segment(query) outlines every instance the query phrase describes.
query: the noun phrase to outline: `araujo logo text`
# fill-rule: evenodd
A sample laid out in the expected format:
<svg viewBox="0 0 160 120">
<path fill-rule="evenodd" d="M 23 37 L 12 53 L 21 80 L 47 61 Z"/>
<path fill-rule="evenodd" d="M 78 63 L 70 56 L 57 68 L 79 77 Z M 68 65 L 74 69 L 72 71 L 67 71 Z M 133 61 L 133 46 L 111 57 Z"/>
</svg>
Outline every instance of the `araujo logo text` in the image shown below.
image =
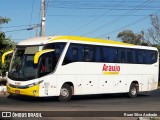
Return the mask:
<svg viewBox="0 0 160 120">
<path fill-rule="evenodd" d="M 104 64 L 102 70 L 104 74 L 119 74 L 120 70 L 120 66 L 115 65 L 115 66 L 108 65 Z"/>
</svg>

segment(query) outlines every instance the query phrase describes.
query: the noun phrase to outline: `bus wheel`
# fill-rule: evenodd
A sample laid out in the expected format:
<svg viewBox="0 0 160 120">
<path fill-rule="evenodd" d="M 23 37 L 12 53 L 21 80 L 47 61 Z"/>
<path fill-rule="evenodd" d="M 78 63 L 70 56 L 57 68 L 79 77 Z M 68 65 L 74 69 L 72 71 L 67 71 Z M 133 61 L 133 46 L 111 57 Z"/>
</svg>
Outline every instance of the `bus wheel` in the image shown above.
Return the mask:
<svg viewBox="0 0 160 120">
<path fill-rule="evenodd" d="M 60 95 L 58 99 L 60 101 L 69 101 L 71 99 L 72 95 L 72 89 L 70 85 L 66 84 L 64 84 L 61 89 L 60 91 Z"/>
<path fill-rule="evenodd" d="M 129 89 L 128 97 L 133 98 L 137 96 L 138 92 L 138 86 L 136 84 L 132 83 L 130 86 L 130 91 Z"/>
</svg>

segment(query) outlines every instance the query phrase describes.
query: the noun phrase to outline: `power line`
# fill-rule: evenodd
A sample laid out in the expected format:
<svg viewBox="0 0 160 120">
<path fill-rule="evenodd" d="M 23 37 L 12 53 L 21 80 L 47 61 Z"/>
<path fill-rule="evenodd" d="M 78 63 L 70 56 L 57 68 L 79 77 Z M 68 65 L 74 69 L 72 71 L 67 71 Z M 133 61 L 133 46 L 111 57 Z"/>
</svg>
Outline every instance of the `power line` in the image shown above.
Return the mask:
<svg viewBox="0 0 160 120">
<path fill-rule="evenodd" d="M 67 9 L 78 9 L 85 10 L 83 9 L 88 10 L 102 9 L 110 9 L 110 7 L 106 8 L 108 7 L 71 7 L 73 6 L 66 8 L 68 7 L 56 7 L 54 8 Z M 140 8 L 136 10 L 154 10 L 160 8 L 156 6 L 154 7 Z M 113 9 L 114 10 L 132 10 L 133 7 L 130 7 L 126 8 L 128 7 L 124 8 L 125 7 L 121 8 Z"/>
<path fill-rule="evenodd" d="M 77 8 L 91 8 L 95 9 L 100 8 L 103 10 L 105 10 L 109 8 L 111 9 L 111 8 L 116 11 L 116 10 L 120 11 L 118 10 L 131 10 L 131 11 L 135 9 L 136 7 L 136 11 L 141 10 L 154 10 L 160 7 L 156 5 L 159 3 L 159 1 L 154 0 L 154 3 L 152 4 L 146 5 L 148 6 L 142 5 L 151 1 L 147 0 L 149 1 L 143 0 L 139 1 L 139 0 L 130 1 L 126 1 L 126 2 L 118 6 L 116 6 L 117 3 L 118 5 L 120 1 L 118 0 L 103 0 L 99 1 L 95 0 L 89 1 L 91 0 L 84 0 L 86 1 L 78 0 L 47 0 L 46 5 L 46 9 L 53 6 L 54 8 L 61 7 L 67 7 L 72 9 Z M 76 16 L 78 15 L 47 15 L 47 17 L 57 16 L 59 17 L 63 16 L 64 17 L 86 17 L 85 20 L 89 21 L 88 20 L 88 17 L 98 17 L 99 16 L 89 15 L 91 16 L 80 15 Z M 74 27 L 69 27 L 69 30 L 67 26 L 67 29 L 64 31 L 70 31 L 66 33 L 68 34 L 74 30 L 77 31 L 89 26 L 87 25 L 83 25 L 85 26 L 79 29 L 78 28 L 76 23 L 73 30 L 73 28 Z M 123 19 L 125 15 L 124 14 L 122 15 L 117 15 L 119 17 L 123 17 L 120 19 Z M 104 15 L 100 16 L 100 14 L 98 19 L 102 17 L 107 17 L 107 15 Z M 127 16 L 142 16 L 140 15 L 132 15 L 128 14 Z M 80 25 L 79 23 L 84 23 L 84 20 L 81 22 L 77 22 L 79 27 Z M 108 15 L 109 17 L 116 16 L 116 15 Z M 139 3 L 143 3 L 141 5 L 139 8 Z M 93 20 L 95 18 L 91 19 Z M 93 22 L 89 23 L 90 24 Z M 109 22 L 111 22 L 110 20 Z M 76 30 L 74 29 L 78 29 Z"/>
<path fill-rule="evenodd" d="M 39 24 L 35 24 L 34 26 L 27 28 L 18 29 L 14 30 L 5 31 L 5 33 L 12 32 L 22 31 L 27 30 L 33 30 L 33 29 L 41 26 Z M 29 26 L 30 26 L 30 25 L 29 24 Z"/>
<path fill-rule="evenodd" d="M 160 11 L 159 9 L 158 11 L 156 11 L 152 13 L 151 14 L 137 20 L 126 25 L 114 30 L 110 32 L 108 32 L 102 35 L 98 36 L 99 37 L 100 37 L 113 34 L 114 33 L 121 30 L 130 26 L 132 26 L 136 24 L 145 20 L 147 20 L 147 19 L 150 15 L 155 14 Z"/>
<path fill-rule="evenodd" d="M 39 8 L 39 14 L 38 19 L 38 23 L 40 23 L 41 10 L 41 3 L 40 1 Z"/>
<path fill-rule="evenodd" d="M 47 16 L 48 9 L 49 1 L 50 0 L 47 0 L 46 3 L 46 9 L 45 7 L 46 11 L 45 15 Z"/>
<path fill-rule="evenodd" d="M 121 30 L 130 26 L 132 26 L 136 24 L 145 20 L 148 20 L 146 19 L 150 16 L 145 16 L 147 17 L 144 17 L 135 21 L 124 26 L 119 28 L 112 31 L 99 36 L 96 37 L 100 37 L 113 34 L 114 33 Z"/>
<path fill-rule="evenodd" d="M 87 33 L 80 36 L 86 36 L 90 34 L 98 31 L 106 27 L 107 26 L 111 25 L 117 22 L 118 21 L 119 21 L 124 18 L 131 14 L 135 11 L 137 11 L 135 10 L 146 5 L 154 1 L 155 0 L 148 0 L 144 2 L 133 9 L 125 13 L 121 16 L 113 20 L 112 21 L 105 24 Z"/>
<path fill-rule="evenodd" d="M 83 28 L 85 28 L 85 27 L 99 19 L 101 17 L 102 17 L 112 11 L 112 10 L 120 5 L 126 1 L 127 0 L 122 0 L 124 1 L 121 1 L 117 4 L 114 6 L 112 6 L 114 7 L 110 9 L 101 15 L 98 16 L 92 20 L 82 26 L 81 26 L 77 29 L 80 30 Z M 76 31 L 77 33 L 77 30 Z M 71 32 L 72 32 L 72 31 L 71 30 Z"/>
<path fill-rule="evenodd" d="M 109 17 L 122 16 L 122 14 L 118 15 L 119 14 L 112 15 L 114 14 L 110 15 L 112 14 L 103 16 L 97 15 L 69 15 L 71 14 L 65 15 L 67 14 L 63 15 L 62 14 L 60 15 L 56 14 L 58 15 L 54 14 L 56 15 L 46 15 L 49 17 L 56 17 L 54 16 L 61 17 L 95 17 L 99 16 L 100 17 Z M 132 17 L 141 16 L 147 16 L 142 14 L 140 15 L 136 14 L 134 15 L 127 15 Z"/>
<path fill-rule="evenodd" d="M 4 29 L 9 28 L 22 27 L 29 26 L 38 25 L 36 24 L 32 24 L 28 25 L 22 25 L 14 26 L 10 26 L 2 27 L 3 29 L 6 28 Z"/>
<path fill-rule="evenodd" d="M 32 22 L 33 9 L 34 7 L 34 0 L 32 0 L 32 5 L 30 17 L 30 26 Z M 30 32 L 30 39 L 31 37 L 31 30 Z"/>
<path fill-rule="evenodd" d="M 78 22 L 72 26 L 70 26 L 70 29 L 74 29 L 72 28 L 87 20 L 89 19 L 87 18 L 82 19 L 80 22 Z M 94 12 L 95 14 L 100 12 L 102 10 L 96 10 L 98 11 Z M 68 31 L 68 26 L 65 30 L 64 28 L 64 31 Z M 78 2 L 79 4 L 83 2 L 84 1 L 80 1 Z M 65 34 L 70 34 L 68 32 Z M 52 1 L 47 2 L 50 3 Z M 77 4 L 77 1 L 76 2 Z"/>
<path fill-rule="evenodd" d="M 30 20 L 30 24 L 31 26 L 33 12 L 34 4 L 34 0 L 32 2 L 32 7 Z"/>
<path fill-rule="evenodd" d="M 57 1 L 55 0 L 53 5 L 55 5 L 52 7 L 56 8 L 74 9 L 105 9 L 109 8 L 109 9 L 113 7 L 114 5 L 115 7 L 115 3 L 119 3 L 119 1 L 107 1 L 109 0 L 105 1 L 107 0 L 101 1 L 86 1 L 86 0 L 82 2 L 75 0 L 77 1 Z M 119 8 L 130 8 L 130 9 L 137 6 L 135 6 L 135 5 L 140 2 L 141 3 L 142 1 L 143 0 L 139 1 L 140 0 L 136 1 L 135 0 L 133 1 L 129 1 L 125 3 L 120 6 L 116 7 Z M 160 1 L 156 1 L 156 0 L 154 2 L 154 4 L 147 6 L 143 7 L 146 8 L 158 8 L 160 7 L 156 4 L 160 2 Z M 51 5 L 52 5 L 52 1 L 50 1 L 50 5 Z M 134 2 L 134 4 L 132 3 Z M 51 7 L 53 6 L 51 6 L 49 6 Z"/>
<path fill-rule="evenodd" d="M 12 32 L 23 31 L 28 29 L 26 28 L 22 28 L 24 29 L 19 29 L 7 31 L 3 32 L 5 33 Z"/>
</svg>

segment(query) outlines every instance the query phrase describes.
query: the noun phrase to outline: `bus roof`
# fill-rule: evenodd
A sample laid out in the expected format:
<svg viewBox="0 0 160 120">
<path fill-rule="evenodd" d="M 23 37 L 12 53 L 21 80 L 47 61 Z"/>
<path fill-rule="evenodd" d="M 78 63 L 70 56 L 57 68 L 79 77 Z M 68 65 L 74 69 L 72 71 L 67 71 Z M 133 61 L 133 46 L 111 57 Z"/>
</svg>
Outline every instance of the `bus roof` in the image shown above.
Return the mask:
<svg viewBox="0 0 160 120">
<path fill-rule="evenodd" d="M 49 39 L 50 41 L 51 37 L 53 40 L 54 36 L 47 36 L 45 37 L 37 37 L 29 39 L 19 42 L 18 46 L 19 45 L 21 46 L 34 45 L 42 45 L 47 43 Z"/>
<path fill-rule="evenodd" d="M 146 49 L 152 49 L 157 50 L 156 48 L 152 47 L 140 46 L 132 44 L 125 43 L 111 40 L 101 39 L 94 38 L 90 38 L 75 36 L 48 36 L 44 37 L 37 37 L 26 40 L 23 41 L 18 44 L 18 45 L 22 46 L 33 45 L 43 45 L 48 43 L 59 42 L 70 42 L 68 41 L 78 43 L 99 44 L 105 44 L 109 45 L 113 46 L 111 45 L 122 47 L 124 46 L 125 48 L 126 46 L 132 48 L 137 48 L 141 49 L 139 48 Z"/>
<path fill-rule="evenodd" d="M 50 43 L 58 41 L 58 42 L 62 42 L 66 41 L 64 42 L 73 41 L 86 42 L 101 43 L 112 44 L 127 45 L 132 45 L 134 44 L 130 44 L 116 41 L 110 40 L 98 39 L 94 38 L 90 38 L 75 36 L 48 36 L 44 37 L 37 37 L 25 40 L 19 43 L 18 45 L 38 45 Z"/>
</svg>

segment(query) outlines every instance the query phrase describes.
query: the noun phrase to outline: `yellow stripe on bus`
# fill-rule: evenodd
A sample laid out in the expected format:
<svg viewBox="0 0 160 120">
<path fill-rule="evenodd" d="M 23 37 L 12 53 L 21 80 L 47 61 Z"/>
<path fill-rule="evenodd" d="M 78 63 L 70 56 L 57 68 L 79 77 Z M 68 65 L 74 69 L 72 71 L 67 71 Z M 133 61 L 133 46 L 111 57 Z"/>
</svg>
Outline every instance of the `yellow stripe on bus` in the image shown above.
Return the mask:
<svg viewBox="0 0 160 120">
<path fill-rule="evenodd" d="M 10 54 L 14 52 L 14 50 L 9 50 L 11 51 L 8 51 L 4 53 L 3 53 L 2 58 L 2 62 L 4 65 L 6 55 Z"/>
<path fill-rule="evenodd" d="M 54 51 L 54 49 L 45 49 L 47 50 L 42 50 L 36 53 L 34 57 L 34 64 L 37 64 L 40 56 L 45 53 Z"/>
<path fill-rule="evenodd" d="M 60 36 L 49 40 L 48 42 L 51 42 L 55 40 L 71 40 L 80 41 L 91 42 L 100 43 L 115 44 L 124 45 L 133 46 L 135 45 L 131 44 L 115 41 L 111 40 L 100 39 L 92 38 L 88 38 L 76 36 Z"/>
<path fill-rule="evenodd" d="M 108 70 L 107 72 L 103 72 L 104 75 L 118 75 L 119 73 L 120 72 L 111 71 L 109 72 Z"/>
</svg>

